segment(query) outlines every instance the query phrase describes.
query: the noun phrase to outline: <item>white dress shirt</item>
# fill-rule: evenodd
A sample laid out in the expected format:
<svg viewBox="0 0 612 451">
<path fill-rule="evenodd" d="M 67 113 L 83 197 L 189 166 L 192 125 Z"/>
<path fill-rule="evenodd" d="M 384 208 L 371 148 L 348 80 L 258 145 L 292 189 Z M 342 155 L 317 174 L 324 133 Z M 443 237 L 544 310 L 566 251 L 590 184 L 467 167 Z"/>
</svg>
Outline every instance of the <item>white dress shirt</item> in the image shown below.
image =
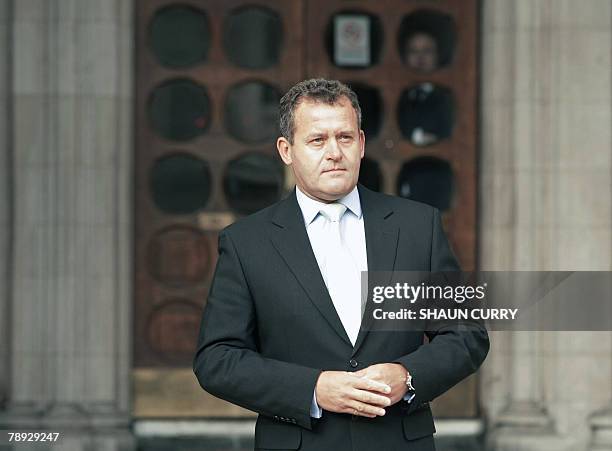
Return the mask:
<svg viewBox="0 0 612 451">
<path fill-rule="evenodd" d="M 363 217 L 358 189 L 355 187 L 350 193 L 336 201 L 346 206 L 347 210 L 340 220 L 340 230 L 346 246 L 351 254 L 357 267 L 361 271 L 367 271 L 367 252 Z M 309 240 L 322 275 L 325 281 L 326 267 L 326 250 L 330 248 L 329 240 L 330 236 L 324 232 L 324 224 L 326 220 L 319 212 L 322 206 L 326 205 L 307 196 L 296 185 L 296 193 L 297 201 L 301 210 Z M 322 418 L 322 410 L 317 404 L 315 391 L 312 402 L 310 412 L 312 418 Z M 406 394 L 403 399 L 410 402 L 415 396 Z"/>
<path fill-rule="evenodd" d="M 346 248 L 350 253 L 359 271 L 367 271 L 367 256 L 364 224 L 358 190 L 356 186 L 349 194 L 336 201 L 346 206 L 347 210 L 340 220 L 340 229 Z M 326 267 L 327 261 L 326 252 L 331 247 L 329 241 L 332 237 L 325 233 L 324 225 L 326 220 L 319 212 L 321 208 L 326 205 L 307 196 L 296 186 L 296 197 L 302 213 L 309 240 L 322 275 L 326 284 L 329 283 L 325 280 L 327 272 Z M 310 412 L 311 417 L 319 419 L 322 415 L 322 410 L 316 402 L 316 395 L 313 396 Z M 358 329 L 360 325 L 354 325 Z"/>
<path fill-rule="evenodd" d="M 340 224 L 341 233 L 348 248 L 357 266 L 360 271 L 367 271 L 367 256 L 364 223 L 358 190 L 356 186 L 351 192 L 337 201 L 347 207 L 347 211 L 342 217 Z M 322 232 L 325 219 L 318 211 L 327 204 L 315 200 L 309 197 L 296 187 L 296 197 L 301 210 L 311 246 L 322 274 L 325 278 L 326 251 L 329 247 L 329 236 Z"/>
</svg>

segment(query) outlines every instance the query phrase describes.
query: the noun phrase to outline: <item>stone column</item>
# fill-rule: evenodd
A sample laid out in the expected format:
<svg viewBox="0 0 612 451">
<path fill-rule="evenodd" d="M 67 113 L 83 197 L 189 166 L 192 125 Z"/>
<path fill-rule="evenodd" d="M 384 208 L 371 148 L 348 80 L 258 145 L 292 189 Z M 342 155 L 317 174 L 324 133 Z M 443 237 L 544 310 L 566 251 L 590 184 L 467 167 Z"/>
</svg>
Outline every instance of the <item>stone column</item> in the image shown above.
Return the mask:
<svg viewBox="0 0 612 451">
<path fill-rule="evenodd" d="M 11 14 L 9 0 L 0 0 L 0 149 L 3 149 L 0 153 L 0 410 L 6 401 L 9 389 L 9 360 L 10 356 L 9 349 L 10 343 L 9 322 L 10 265 L 11 221 L 10 171 L 11 163 L 10 134 L 10 78 L 9 74 L 11 65 L 10 50 L 10 18 Z"/>
<path fill-rule="evenodd" d="M 589 422 L 591 430 L 591 438 L 589 450 L 592 451 L 612 451 L 612 401 L 608 406 L 601 410 L 596 412 L 589 418 Z M 612 376 L 609 380 L 612 386 Z M 612 360 L 612 354 L 609 358 Z"/>
<path fill-rule="evenodd" d="M 609 270 L 611 266 L 612 214 L 610 131 L 612 102 L 610 73 L 612 49 L 612 4 L 606 0 L 578 3 L 566 0 L 512 1 L 484 0 L 483 5 L 482 72 L 481 270 Z M 589 441 L 588 415 L 609 398 L 610 363 L 609 359 L 610 333 L 520 332 L 492 334 L 493 348 L 483 370 L 483 398 L 490 425 L 490 447 L 504 450 L 585 449 Z"/>
<path fill-rule="evenodd" d="M 131 250 L 132 149 L 133 5 L 129 0 L 34 0 L 13 2 L 12 44 L 12 155 L 14 250 L 12 257 L 10 398 L 7 411 L 0 414 L 0 429 L 30 428 L 64 431 L 63 442 L 56 443 L 56 449 L 128 449 L 133 445 L 129 429 L 130 408 Z"/>
<path fill-rule="evenodd" d="M 612 405 L 604 409 L 593 414 L 589 420 L 592 431 L 591 443 L 589 449 L 591 451 L 608 451 L 612 450 Z"/>
</svg>

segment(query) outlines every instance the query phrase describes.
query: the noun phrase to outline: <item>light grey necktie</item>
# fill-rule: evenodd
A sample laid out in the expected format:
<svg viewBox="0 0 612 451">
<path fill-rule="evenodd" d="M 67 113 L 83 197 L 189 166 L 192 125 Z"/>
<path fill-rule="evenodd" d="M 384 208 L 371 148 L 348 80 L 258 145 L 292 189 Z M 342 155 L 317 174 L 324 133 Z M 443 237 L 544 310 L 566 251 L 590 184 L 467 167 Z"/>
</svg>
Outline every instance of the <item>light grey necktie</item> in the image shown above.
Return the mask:
<svg viewBox="0 0 612 451">
<path fill-rule="evenodd" d="M 335 308 L 352 343 L 355 344 L 360 327 L 361 319 L 361 291 L 360 272 L 356 263 L 343 239 L 341 231 L 341 220 L 348 207 L 338 203 L 332 203 L 321 207 L 320 213 L 326 220 L 324 227 L 325 232 L 330 238 L 330 248 L 326 250 L 323 276 Z"/>
</svg>

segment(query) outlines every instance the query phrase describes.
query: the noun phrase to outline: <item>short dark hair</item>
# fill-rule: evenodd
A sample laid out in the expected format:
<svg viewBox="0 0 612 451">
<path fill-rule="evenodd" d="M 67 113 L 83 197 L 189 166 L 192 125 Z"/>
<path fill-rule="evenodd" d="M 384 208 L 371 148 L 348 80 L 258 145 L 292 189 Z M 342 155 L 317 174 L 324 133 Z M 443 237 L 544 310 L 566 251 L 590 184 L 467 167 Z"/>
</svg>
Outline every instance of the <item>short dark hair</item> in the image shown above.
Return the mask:
<svg viewBox="0 0 612 451">
<path fill-rule="evenodd" d="M 323 102 L 330 105 L 336 104 L 342 97 L 346 97 L 350 102 L 357 115 L 358 124 L 358 128 L 361 129 L 361 110 L 356 93 L 346 85 L 336 80 L 330 80 L 320 78 L 301 81 L 289 89 L 285 95 L 281 98 L 279 115 L 280 129 L 281 135 L 293 144 L 295 129 L 295 111 L 301 102 L 306 99 L 316 102 Z"/>
</svg>

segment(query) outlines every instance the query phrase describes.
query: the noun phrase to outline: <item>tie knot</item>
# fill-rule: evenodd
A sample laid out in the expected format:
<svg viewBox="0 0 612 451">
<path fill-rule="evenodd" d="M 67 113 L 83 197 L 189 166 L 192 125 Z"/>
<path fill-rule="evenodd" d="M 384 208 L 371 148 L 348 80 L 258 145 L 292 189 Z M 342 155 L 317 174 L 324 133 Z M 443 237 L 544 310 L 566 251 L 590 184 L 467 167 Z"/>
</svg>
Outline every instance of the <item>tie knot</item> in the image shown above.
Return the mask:
<svg viewBox="0 0 612 451">
<path fill-rule="evenodd" d="M 347 207 L 340 203 L 331 203 L 324 206 L 319 210 L 321 214 L 331 222 L 338 222 L 347 209 Z"/>
</svg>

